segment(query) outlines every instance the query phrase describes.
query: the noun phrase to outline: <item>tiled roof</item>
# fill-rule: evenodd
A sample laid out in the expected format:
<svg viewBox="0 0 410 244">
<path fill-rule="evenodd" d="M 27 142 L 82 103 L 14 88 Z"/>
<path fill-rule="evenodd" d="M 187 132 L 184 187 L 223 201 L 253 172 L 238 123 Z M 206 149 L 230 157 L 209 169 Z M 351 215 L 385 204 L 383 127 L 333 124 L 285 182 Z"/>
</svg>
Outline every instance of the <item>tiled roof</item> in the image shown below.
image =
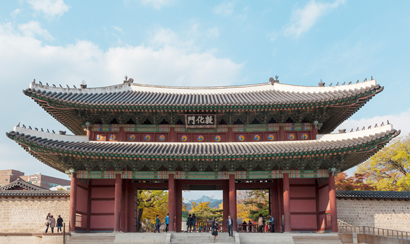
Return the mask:
<svg viewBox="0 0 410 244">
<path fill-rule="evenodd" d="M 8 184 L 1 187 L 0 188 L 0 192 L 3 191 L 10 191 L 10 189 L 12 189 L 16 187 L 18 187 L 31 191 L 43 191 L 48 189 L 45 189 L 45 188 L 37 186 L 25 181 L 20 178 L 17 178 L 16 180 Z"/>
<path fill-rule="evenodd" d="M 398 135 L 401 131 L 396 131 L 390 124 L 385 126 L 358 132 L 324 135 L 317 140 L 297 141 L 257 142 L 210 143 L 172 143 L 126 142 L 108 142 L 82 141 L 83 138 L 64 136 L 60 136 L 60 140 L 53 140 L 47 138 L 48 133 L 40 132 L 35 132 L 36 136 L 29 135 L 31 130 L 18 127 L 13 131 L 6 133 L 8 137 L 25 146 L 30 145 L 37 147 L 33 150 L 46 150 L 49 154 L 53 150 L 52 154 L 77 154 L 94 156 L 123 157 L 172 157 L 206 157 L 217 158 L 230 157 L 263 156 L 270 155 L 272 156 L 311 155 L 327 153 L 340 153 L 340 150 L 346 150 L 354 152 L 361 146 L 367 144 L 370 149 L 365 150 L 366 157 L 373 155 L 378 150 L 374 150 L 385 144 L 392 138 Z M 355 161 L 361 158 L 356 155 L 353 162 L 345 162 L 342 170 L 355 166 L 348 163 L 355 164 L 360 163 Z M 374 142 L 379 139 L 383 139 L 377 145 Z"/>
<path fill-rule="evenodd" d="M 95 106 L 113 105 L 134 106 L 238 106 L 284 104 L 313 103 L 319 103 L 354 97 L 369 91 L 384 89 L 378 85 L 375 80 L 371 80 L 361 83 L 342 86 L 324 87 L 316 87 L 296 86 L 277 83 L 273 85 L 269 83 L 240 86 L 218 87 L 187 87 L 155 86 L 135 84 L 125 84 L 100 88 L 92 88 L 80 89 L 52 87 L 33 83 L 23 92 L 29 96 L 34 95 L 42 97 L 49 100 L 59 101 L 76 105 L 83 105 L 85 104 Z"/>
<path fill-rule="evenodd" d="M 336 193 L 336 197 L 339 198 L 360 199 L 382 199 L 389 200 L 387 199 L 394 200 L 406 200 L 406 201 L 410 200 L 410 191 L 401 191 L 403 192 L 397 191 L 347 191 L 337 190 Z"/>
<path fill-rule="evenodd" d="M 65 196 L 70 196 L 70 191 L 51 191 L 47 190 L 37 191 L 15 190 L 11 190 L 7 191 L 0 191 L 0 197 L 18 197 L 22 196 L 29 197 L 46 197 L 50 196 L 54 197 Z"/>
</svg>

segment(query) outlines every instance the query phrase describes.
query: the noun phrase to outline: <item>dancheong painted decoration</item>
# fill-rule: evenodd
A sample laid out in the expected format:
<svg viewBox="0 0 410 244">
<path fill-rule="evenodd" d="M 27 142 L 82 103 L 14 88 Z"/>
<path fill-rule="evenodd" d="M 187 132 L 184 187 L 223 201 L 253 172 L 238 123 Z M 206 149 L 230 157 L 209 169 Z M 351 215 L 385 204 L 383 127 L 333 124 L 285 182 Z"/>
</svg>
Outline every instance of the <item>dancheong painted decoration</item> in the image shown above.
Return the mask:
<svg viewBox="0 0 410 244">
<path fill-rule="evenodd" d="M 23 92 L 70 131 L 72 136 L 62 131 L 57 134 L 29 129 L 24 126 L 17 126 L 6 134 L 31 155 L 50 167 L 66 173 L 71 177 L 70 216 L 69 223 L 70 231 L 115 231 L 136 232 L 134 197 L 138 189 L 169 190 L 170 231 L 181 231 L 182 211 L 182 190 L 203 190 L 218 189 L 223 191 L 223 217 L 230 215 L 236 224 L 236 190 L 268 189 L 270 202 L 269 212 L 275 219 L 275 231 L 337 231 L 334 178 L 337 173 L 352 168 L 369 158 L 400 133 L 389 124 L 383 124 L 366 130 L 332 133 L 341 123 L 355 113 L 383 89 L 374 79 L 354 84 L 326 87 L 321 83 L 316 87 L 311 87 L 283 84 L 272 77 L 269 82 L 251 85 L 220 87 L 179 87 L 136 84 L 130 79 L 126 79 L 122 84 L 99 88 L 88 88 L 84 84 L 79 88 L 65 88 L 46 85 L 33 82 Z"/>
</svg>

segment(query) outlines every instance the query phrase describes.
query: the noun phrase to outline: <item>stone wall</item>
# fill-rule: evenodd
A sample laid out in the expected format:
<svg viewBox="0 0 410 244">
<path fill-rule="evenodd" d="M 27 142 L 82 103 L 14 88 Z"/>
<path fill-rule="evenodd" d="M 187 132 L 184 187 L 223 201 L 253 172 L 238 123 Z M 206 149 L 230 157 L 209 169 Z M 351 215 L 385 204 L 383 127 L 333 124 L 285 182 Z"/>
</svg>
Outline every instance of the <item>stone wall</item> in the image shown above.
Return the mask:
<svg viewBox="0 0 410 244">
<path fill-rule="evenodd" d="M 69 197 L 0 197 L 0 233 L 9 232 L 44 233 L 46 227 L 44 223 L 47 213 L 51 213 L 57 220 L 58 215 L 61 215 L 66 225 L 66 231 L 68 231 L 69 211 L 69 205 L 70 201 Z M 54 230 L 56 233 L 56 228 Z"/>
<path fill-rule="evenodd" d="M 410 201 L 386 200 L 388 201 L 382 200 L 379 201 L 375 200 L 367 200 L 337 199 L 337 211 L 338 219 L 355 226 L 367 226 L 395 230 L 410 231 Z"/>
</svg>

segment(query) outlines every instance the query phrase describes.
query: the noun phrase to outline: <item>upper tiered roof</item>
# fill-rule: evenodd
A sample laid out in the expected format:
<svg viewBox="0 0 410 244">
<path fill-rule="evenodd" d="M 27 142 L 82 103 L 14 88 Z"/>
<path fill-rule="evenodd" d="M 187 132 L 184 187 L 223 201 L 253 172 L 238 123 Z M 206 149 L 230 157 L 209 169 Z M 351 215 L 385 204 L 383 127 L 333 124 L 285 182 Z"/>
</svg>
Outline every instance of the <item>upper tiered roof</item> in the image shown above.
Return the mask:
<svg viewBox="0 0 410 244">
<path fill-rule="evenodd" d="M 113 167 L 117 170 L 123 170 L 127 167 L 141 169 L 141 165 L 146 165 L 146 161 L 157 161 L 157 169 L 172 170 L 188 161 L 201 161 L 219 161 L 222 166 L 226 160 L 236 164 L 230 166 L 233 171 L 240 166 L 240 160 L 245 159 L 247 165 L 249 160 L 256 160 L 264 170 L 271 170 L 276 165 L 282 169 L 303 168 L 322 169 L 337 168 L 343 171 L 352 167 L 362 162 L 374 154 L 399 133 L 390 124 L 384 126 L 356 132 L 335 134 L 319 135 L 317 140 L 299 141 L 255 142 L 211 143 L 187 143 L 105 142 L 89 141 L 87 136 L 78 136 L 58 135 L 16 127 L 6 135 L 18 143 L 30 153 L 41 161 L 63 172 L 71 167 L 81 170 L 99 167 L 103 161 L 105 169 Z M 264 164 L 265 160 L 273 162 L 270 169 Z M 175 162 L 173 168 L 169 168 L 169 161 Z M 100 163 L 96 165 L 92 164 L 93 159 Z M 72 158 L 64 161 L 64 157 Z M 219 167 L 214 170 L 219 171 Z"/>
<path fill-rule="evenodd" d="M 340 86 L 317 87 L 297 86 L 278 83 L 267 83 L 251 85 L 216 87 L 180 87 L 147 85 L 128 83 L 112 86 L 96 88 L 68 88 L 45 85 L 32 82 L 29 89 L 23 90 L 25 94 L 33 99 L 49 113 L 76 134 L 85 134 L 82 127 L 87 119 L 87 115 L 81 116 L 79 111 L 89 111 L 95 113 L 107 111 L 113 111 L 117 113 L 144 112 L 174 112 L 178 111 L 189 112 L 209 112 L 262 111 L 276 113 L 285 112 L 284 119 L 286 120 L 292 111 L 305 110 L 306 117 L 314 109 L 323 108 L 327 111 L 321 111 L 323 125 L 320 132 L 328 133 L 337 127 L 342 122 L 355 112 L 377 93 L 384 89 L 374 80 Z"/>
</svg>

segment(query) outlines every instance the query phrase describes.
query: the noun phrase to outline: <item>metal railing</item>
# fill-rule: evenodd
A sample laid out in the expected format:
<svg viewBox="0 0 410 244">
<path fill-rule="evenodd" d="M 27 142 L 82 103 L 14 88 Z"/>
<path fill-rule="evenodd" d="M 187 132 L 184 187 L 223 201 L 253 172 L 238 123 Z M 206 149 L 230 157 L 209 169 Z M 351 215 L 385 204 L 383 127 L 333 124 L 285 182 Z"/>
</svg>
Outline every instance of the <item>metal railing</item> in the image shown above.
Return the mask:
<svg viewBox="0 0 410 244">
<path fill-rule="evenodd" d="M 374 236 L 381 237 L 395 238 L 401 240 L 410 240 L 410 232 L 397 230 L 393 230 L 381 228 L 366 226 L 354 226 L 340 220 L 338 220 L 338 225 L 339 233 L 342 234 L 361 234 L 370 235 Z"/>
</svg>

